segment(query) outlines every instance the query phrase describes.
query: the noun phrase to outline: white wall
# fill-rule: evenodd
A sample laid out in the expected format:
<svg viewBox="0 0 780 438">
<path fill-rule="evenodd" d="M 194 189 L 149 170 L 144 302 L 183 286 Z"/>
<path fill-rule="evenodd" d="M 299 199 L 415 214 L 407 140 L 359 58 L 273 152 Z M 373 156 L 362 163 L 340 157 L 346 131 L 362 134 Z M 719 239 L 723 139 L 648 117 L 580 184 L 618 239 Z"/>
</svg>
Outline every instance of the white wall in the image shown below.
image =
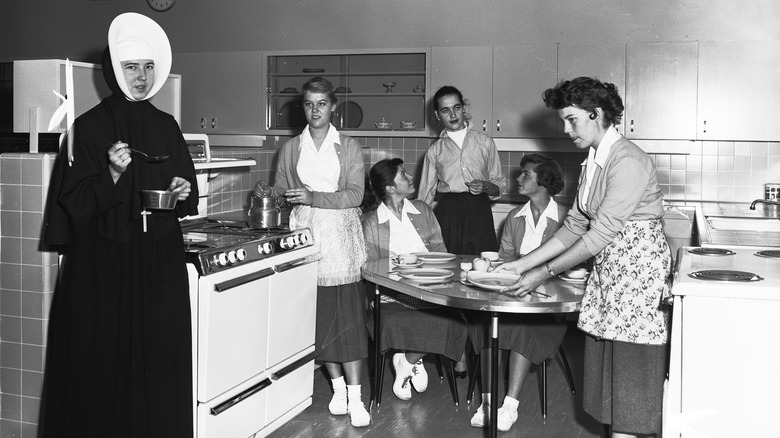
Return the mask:
<svg viewBox="0 0 780 438">
<path fill-rule="evenodd" d="M 774 0 L 464 0 L 224 0 L 182 0 L 170 11 L 163 13 L 152 12 L 144 0 L 3 0 L 3 10 L 0 16 L 0 60 L 56 57 L 98 63 L 98 55 L 106 45 L 106 33 L 111 20 L 121 12 L 132 11 L 150 16 L 166 28 L 175 52 L 248 51 L 262 50 L 494 45 L 544 41 L 609 40 L 625 41 L 682 40 L 755 40 L 780 39 L 780 1 Z"/>
</svg>

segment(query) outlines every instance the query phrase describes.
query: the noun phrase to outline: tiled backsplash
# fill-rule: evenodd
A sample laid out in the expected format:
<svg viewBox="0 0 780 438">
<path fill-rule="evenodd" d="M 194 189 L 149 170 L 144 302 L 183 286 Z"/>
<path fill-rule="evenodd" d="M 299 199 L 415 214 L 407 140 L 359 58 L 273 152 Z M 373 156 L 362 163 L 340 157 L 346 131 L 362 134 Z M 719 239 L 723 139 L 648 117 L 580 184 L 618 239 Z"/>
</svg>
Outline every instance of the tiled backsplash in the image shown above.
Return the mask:
<svg viewBox="0 0 780 438">
<path fill-rule="evenodd" d="M 55 154 L 29 154 L 10 153 L 0 155 L 0 298 L 0 427 L 3 437 L 35 437 L 42 389 L 48 317 L 57 275 L 57 253 L 45 250 L 40 243 L 46 195 Z"/>
</svg>

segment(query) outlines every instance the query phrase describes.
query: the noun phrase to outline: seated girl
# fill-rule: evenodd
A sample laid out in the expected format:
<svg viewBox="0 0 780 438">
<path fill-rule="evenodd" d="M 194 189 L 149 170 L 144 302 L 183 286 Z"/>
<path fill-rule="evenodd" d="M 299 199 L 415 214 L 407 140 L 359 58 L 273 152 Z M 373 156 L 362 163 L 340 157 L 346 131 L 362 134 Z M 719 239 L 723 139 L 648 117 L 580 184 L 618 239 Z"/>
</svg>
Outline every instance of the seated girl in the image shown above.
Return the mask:
<svg viewBox="0 0 780 438">
<path fill-rule="evenodd" d="M 521 161 L 522 173 L 517 179 L 519 193 L 528 197 L 529 202 L 508 212 L 503 230 L 500 247 L 500 257 L 508 261 L 520 258 L 551 237 L 562 224 L 568 210 L 552 198 L 563 189 L 562 170 L 557 162 L 537 154 L 525 155 Z M 532 363 L 538 365 L 556 352 L 566 332 L 566 324 L 554 322 L 548 315 L 503 315 L 499 327 L 499 348 L 510 350 L 508 389 L 503 404 L 498 410 L 497 430 L 508 431 L 517 419 L 518 396 Z M 489 426 L 490 374 L 490 364 L 488 318 L 469 326 L 469 335 L 476 351 L 482 351 L 481 368 L 483 392 L 481 405 L 470 421 L 473 427 L 485 427 Z"/>
<path fill-rule="evenodd" d="M 422 359 L 427 353 L 441 354 L 454 361 L 461 358 L 467 336 L 466 322 L 458 310 L 431 304 L 382 287 L 380 333 L 379 345 L 381 352 L 391 348 L 402 351 L 393 355 L 392 361 L 395 372 L 393 391 L 398 398 L 404 400 L 410 399 L 412 386 L 418 392 L 423 392 L 427 388 L 428 378 Z M 425 202 L 407 199 L 416 192 L 411 176 L 407 175 L 401 158 L 380 160 L 370 170 L 370 186 L 378 206 L 365 214 L 362 222 L 369 261 L 408 253 L 434 251 L 441 252 L 446 251 L 439 224 L 431 208 Z"/>
</svg>

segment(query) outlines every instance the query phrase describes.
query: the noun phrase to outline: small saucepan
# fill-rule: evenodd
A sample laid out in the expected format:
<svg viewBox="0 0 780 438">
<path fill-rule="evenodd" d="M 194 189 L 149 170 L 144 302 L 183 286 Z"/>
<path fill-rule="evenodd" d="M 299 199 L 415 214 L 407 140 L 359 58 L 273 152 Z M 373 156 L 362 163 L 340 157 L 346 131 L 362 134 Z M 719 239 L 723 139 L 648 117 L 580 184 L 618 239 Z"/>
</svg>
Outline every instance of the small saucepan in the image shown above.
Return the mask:
<svg viewBox="0 0 780 438">
<path fill-rule="evenodd" d="M 141 190 L 143 208 L 149 209 L 172 210 L 176 205 L 178 194 L 179 193 L 165 190 Z"/>
</svg>

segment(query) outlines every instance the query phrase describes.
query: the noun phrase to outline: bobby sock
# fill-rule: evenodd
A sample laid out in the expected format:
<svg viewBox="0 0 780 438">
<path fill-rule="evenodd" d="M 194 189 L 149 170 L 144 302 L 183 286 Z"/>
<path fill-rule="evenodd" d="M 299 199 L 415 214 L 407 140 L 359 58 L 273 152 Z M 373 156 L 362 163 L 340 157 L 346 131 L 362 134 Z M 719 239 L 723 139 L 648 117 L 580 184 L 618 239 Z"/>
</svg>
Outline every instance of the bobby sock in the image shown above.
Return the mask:
<svg viewBox="0 0 780 438">
<path fill-rule="evenodd" d="M 506 396 L 503 403 L 503 407 L 505 407 L 513 410 L 517 410 L 519 403 L 519 401 L 511 397 L 507 396 Z"/>
<path fill-rule="evenodd" d="M 346 385 L 348 398 L 348 403 L 362 403 L 361 396 L 361 385 Z"/>
<path fill-rule="evenodd" d="M 346 384 L 343 376 L 339 376 L 338 378 L 332 379 L 331 379 L 334 392 L 337 390 L 342 390 L 346 389 Z"/>
</svg>

